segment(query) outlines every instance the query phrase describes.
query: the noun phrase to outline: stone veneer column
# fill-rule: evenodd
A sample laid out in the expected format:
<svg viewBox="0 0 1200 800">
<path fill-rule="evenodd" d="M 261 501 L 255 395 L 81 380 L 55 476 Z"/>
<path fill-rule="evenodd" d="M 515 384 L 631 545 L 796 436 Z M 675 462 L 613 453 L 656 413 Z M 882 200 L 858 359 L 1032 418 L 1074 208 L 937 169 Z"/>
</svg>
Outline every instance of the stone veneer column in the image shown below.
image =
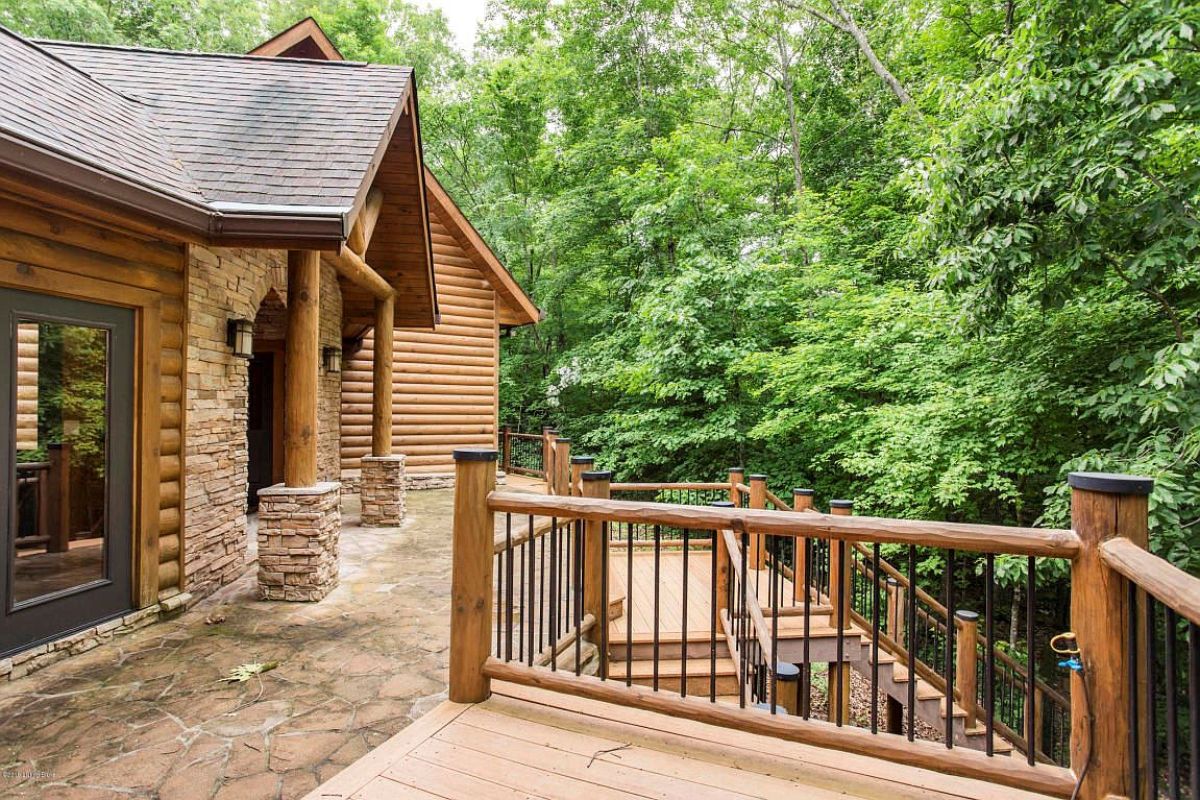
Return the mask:
<svg viewBox="0 0 1200 800">
<path fill-rule="evenodd" d="M 387 456 L 364 456 L 361 460 L 361 525 L 368 527 L 393 527 L 400 524 L 405 514 L 405 455 L 391 455 Z"/>
<path fill-rule="evenodd" d="M 340 483 L 324 482 L 312 487 L 291 488 L 278 484 L 259 491 L 258 559 L 258 575 L 260 595 L 265 600 L 318 601 L 338 585 L 338 547 L 341 524 L 340 501 Z"/>
</svg>

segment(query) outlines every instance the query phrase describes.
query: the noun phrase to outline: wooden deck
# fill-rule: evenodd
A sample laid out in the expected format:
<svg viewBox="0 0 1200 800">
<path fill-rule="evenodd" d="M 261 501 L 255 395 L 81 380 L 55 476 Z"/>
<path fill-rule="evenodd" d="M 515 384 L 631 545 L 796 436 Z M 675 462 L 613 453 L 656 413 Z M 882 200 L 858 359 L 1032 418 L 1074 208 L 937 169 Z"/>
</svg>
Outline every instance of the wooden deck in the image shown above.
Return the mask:
<svg viewBox="0 0 1200 800">
<path fill-rule="evenodd" d="M 493 683 L 494 696 L 482 704 L 465 705 L 446 702 L 309 794 L 305 800 L 506 800 L 513 798 L 581 798 L 615 800 L 622 798 L 686 798 L 692 800 L 752 798 L 910 800 L 1026 800 L 1043 796 L 863 757 L 710 726 L 644 711 L 509 684 Z"/>
<path fill-rule="evenodd" d="M 609 582 L 610 598 L 625 598 L 623 612 L 632 614 L 632 631 L 635 636 L 652 632 L 654 623 L 654 555 L 651 549 L 635 548 L 632 567 L 632 593 L 628 589 L 629 567 L 625 547 L 613 547 L 610 551 Z M 683 604 L 683 556 L 680 550 L 674 549 L 661 552 L 658 577 L 659 605 L 658 612 L 660 636 L 678 636 L 682 631 L 685 614 Z M 691 549 L 688 559 L 688 598 L 686 615 L 689 634 L 695 634 L 711 630 L 711 581 L 712 555 L 710 550 Z M 770 606 L 770 573 L 765 570 L 750 574 L 748 581 L 757 586 L 759 598 L 765 608 Z M 610 622 L 610 639 L 617 642 L 627 635 L 627 623 L 624 614 Z M 791 605 L 792 583 L 784 579 L 781 605 Z"/>
</svg>

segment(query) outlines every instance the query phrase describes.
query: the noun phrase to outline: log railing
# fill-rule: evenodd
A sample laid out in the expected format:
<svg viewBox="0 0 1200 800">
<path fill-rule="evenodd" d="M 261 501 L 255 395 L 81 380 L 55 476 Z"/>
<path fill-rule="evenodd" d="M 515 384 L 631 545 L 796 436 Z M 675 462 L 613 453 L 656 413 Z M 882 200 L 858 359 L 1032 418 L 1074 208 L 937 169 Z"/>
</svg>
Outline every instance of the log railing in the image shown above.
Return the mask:
<svg viewBox="0 0 1200 800">
<path fill-rule="evenodd" d="M 1150 799 L 1161 785 L 1171 797 L 1195 796 L 1197 745 L 1197 624 L 1200 620 L 1200 583 L 1145 554 L 1148 481 L 1121 476 L 1071 475 L 1073 529 L 1056 530 L 863 517 L 840 513 L 736 507 L 732 498 L 721 507 L 615 500 L 604 496 L 608 473 L 584 473 L 582 496 L 494 492 L 495 451 L 459 451 L 456 496 L 451 659 L 451 701 L 476 702 L 488 697 L 490 680 L 510 681 L 907 764 L 1059 797 Z M 1063 650 L 1077 643 L 1079 668 L 1071 673 L 1070 768 L 992 752 L 996 728 L 994 647 L 978 651 L 977 617 L 956 613 L 955 574 L 982 560 L 982 575 L 993 581 L 995 555 L 1023 556 L 1032 583 L 1036 558 L 1061 559 L 1070 563 L 1072 636 L 1055 639 Z M 904 604 L 907 643 L 892 639 L 900 610 L 885 605 L 900 586 L 881 564 L 880 548 L 899 545 L 908 589 L 915 586 L 918 554 L 939 551 L 945 556 L 945 596 L 938 601 L 955 624 L 945 626 L 944 665 L 925 665 L 943 679 L 943 698 L 978 696 L 972 681 L 987 683 L 973 720 L 987 732 L 984 752 L 963 745 L 965 710 L 944 702 L 939 742 L 925 741 L 914 723 L 918 682 L 908 681 L 907 717 L 893 727 L 893 708 L 883 706 L 885 662 L 891 675 L 920 675 L 912 642 L 919 604 Z M 837 697 L 827 694 L 822 714 L 792 695 L 794 665 L 855 660 L 868 665 L 871 698 L 869 720 L 847 718 Z M 667 642 L 659 625 L 680 596 L 664 592 L 662 529 L 683 529 L 684 574 L 710 576 L 690 589 L 707 595 L 709 615 L 688 615 L 687 581 L 681 582 L 683 630 Z M 657 528 L 648 597 L 637 597 L 634 578 L 635 547 L 613 545 L 627 525 Z M 798 612 L 794 605 L 796 581 L 811 587 L 816 542 L 829 550 L 829 593 L 801 591 Z M 854 551 L 865 561 L 870 603 L 847 611 Z M 734 678 L 751 699 L 766 700 L 765 710 L 726 696 L 718 661 L 731 655 L 736 663 Z M 778 506 L 751 479 L 730 481 L 729 497 Z M 625 570 L 624 620 L 609 625 L 609 586 Z M 1025 606 L 1031 646 L 1044 647 L 1058 631 L 1039 630 L 1032 606 Z M 634 632 L 631 608 L 652 609 L 653 631 Z M 783 624 L 804 627 L 803 652 L 782 637 Z M 509 530 L 513 519 L 535 533 L 519 544 Z M 1036 705 L 1020 733 L 1033 741 Z M 757 536 L 767 566 L 753 568 Z M 818 636 L 817 614 L 837 635 Z M 885 644 L 902 658 L 885 660 Z"/>
<path fill-rule="evenodd" d="M 501 461 L 501 469 L 506 472 L 544 479 L 547 477 L 547 444 L 549 429 L 538 434 L 522 433 L 514 431 L 506 425 L 502 430 L 500 443 Z"/>
</svg>

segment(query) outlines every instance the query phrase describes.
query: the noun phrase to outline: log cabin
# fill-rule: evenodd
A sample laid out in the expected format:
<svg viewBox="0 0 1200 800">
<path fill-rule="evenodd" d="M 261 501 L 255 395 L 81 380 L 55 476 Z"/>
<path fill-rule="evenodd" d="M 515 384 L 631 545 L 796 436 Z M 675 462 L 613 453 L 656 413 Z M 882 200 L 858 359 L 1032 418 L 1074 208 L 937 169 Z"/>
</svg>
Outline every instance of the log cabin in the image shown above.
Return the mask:
<svg viewBox="0 0 1200 800">
<path fill-rule="evenodd" d="M 434 330 L 412 329 L 397 330 L 391 367 L 393 379 L 393 450 L 404 457 L 407 489 L 442 488 L 453 484 L 453 449 L 464 446 L 496 446 L 498 430 L 499 338 L 503 330 L 538 323 L 541 313 L 427 167 L 425 181 L 432 240 L 435 279 L 440 315 Z M 348 332 L 342 389 L 341 479 L 345 490 L 355 491 L 361 484 L 362 458 L 371 456 L 371 395 L 374 370 L 374 332 Z M 316 21 L 308 17 L 250 51 L 252 55 L 342 61 L 342 54 Z"/>
<path fill-rule="evenodd" d="M 433 332 L 438 319 L 430 197 L 422 154 L 417 89 L 411 68 L 334 60 L 205 54 L 31 40 L 0 28 L 0 305 L 8 346 L 0 349 L 0 461 L 4 546 L 0 560 L 0 656 L 36 653 L 21 666 L 25 672 L 176 611 L 239 576 L 257 549 L 259 590 L 264 599 L 319 600 L 336 584 L 340 515 L 342 350 L 347 341 L 388 354 L 375 362 L 391 365 L 396 330 Z M 394 525 L 402 508 L 402 457 L 394 452 L 393 377 L 381 367 L 371 372 L 370 438 L 359 446 L 372 464 L 364 477 L 364 519 Z M 257 533 L 247 514 L 257 504 Z"/>
</svg>

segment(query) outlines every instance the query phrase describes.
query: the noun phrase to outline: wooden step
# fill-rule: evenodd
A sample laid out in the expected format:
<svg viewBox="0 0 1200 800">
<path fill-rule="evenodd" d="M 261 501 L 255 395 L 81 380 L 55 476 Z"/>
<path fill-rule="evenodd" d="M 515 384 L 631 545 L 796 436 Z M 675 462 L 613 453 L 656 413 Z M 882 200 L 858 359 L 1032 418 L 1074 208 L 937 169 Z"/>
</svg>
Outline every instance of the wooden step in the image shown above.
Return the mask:
<svg viewBox="0 0 1200 800">
<path fill-rule="evenodd" d="M 687 686 L 689 694 L 707 695 L 711 685 L 711 664 L 708 658 L 692 658 L 687 660 Z M 683 662 L 679 659 L 661 659 L 659 663 L 659 689 L 663 691 L 678 692 L 681 684 Z M 736 695 L 738 688 L 736 664 L 729 658 L 718 658 L 716 666 L 718 695 Z M 631 674 L 633 683 L 644 686 L 653 686 L 653 661 L 633 661 Z M 623 661 L 610 663 L 609 680 L 624 681 L 626 677 L 626 665 Z"/>
</svg>

